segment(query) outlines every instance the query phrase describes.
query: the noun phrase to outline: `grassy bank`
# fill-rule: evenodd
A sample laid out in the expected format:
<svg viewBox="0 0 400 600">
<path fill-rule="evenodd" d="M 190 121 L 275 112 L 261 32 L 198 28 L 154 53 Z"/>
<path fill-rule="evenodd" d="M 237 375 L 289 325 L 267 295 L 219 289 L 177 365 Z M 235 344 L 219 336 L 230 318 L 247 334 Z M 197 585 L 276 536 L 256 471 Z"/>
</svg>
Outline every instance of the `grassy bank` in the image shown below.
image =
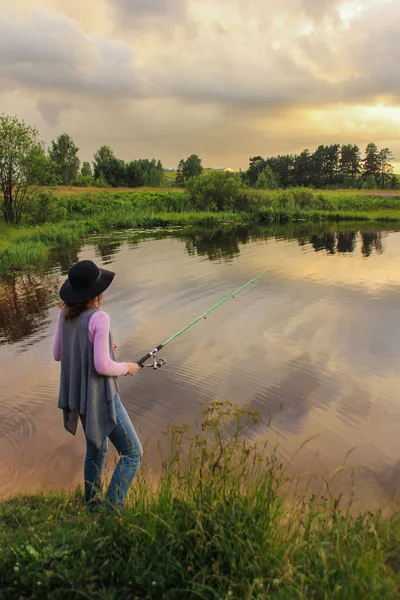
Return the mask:
<svg viewBox="0 0 400 600">
<path fill-rule="evenodd" d="M 295 482 L 288 481 L 273 450 L 258 447 L 248 439 L 247 432 L 259 422 L 258 414 L 216 401 L 205 410 L 203 424 L 193 432 L 184 427 L 168 430 L 169 452 L 156 486 L 151 484 L 146 469 L 142 469 L 133 488 L 126 511 L 122 518 L 103 515 L 95 520 L 86 513 L 79 491 L 70 495 L 54 494 L 15 498 L 0 503 L 0 598 L 103 599 L 224 599 L 307 598 L 323 599 L 398 598 L 400 593 L 400 522 L 398 516 L 366 513 L 353 515 L 350 504 L 344 506 L 327 489 L 322 496 L 295 489 Z"/>
<path fill-rule="evenodd" d="M 242 222 L 243 216 L 224 213 L 148 213 L 138 214 L 122 211 L 120 212 L 111 212 L 107 215 L 101 215 L 60 222 L 28 227 L 12 227 L 0 226 L 0 270 L 11 269 L 22 269 L 42 264 L 47 261 L 53 248 L 75 243 L 94 233 L 100 233 L 116 229 L 139 229 L 193 226 L 211 227 L 227 223 Z"/>
<path fill-rule="evenodd" d="M 25 223 L 17 227 L 0 226 L 0 270 L 12 268 L 25 268 L 46 262 L 53 247 L 75 243 L 93 232 L 104 232 L 112 229 L 197 226 L 212 227 L 227 223 L 238 223 L 249 222 L 263 224 L 303 221 L 353 221 L 400 222 L 400 199 L 397 195 L 376 193 L 362 193 L 358 191 L 333 191 L 319 192 L 305 189 L 258 191 L 248 192 L 242 210 L 219 212 L 201 212 L 193 210 L 193 203 L 183 190 L 85 190 L 68 188 L 44 193 L 31 206 L 25 217 Z"/>
</svg>

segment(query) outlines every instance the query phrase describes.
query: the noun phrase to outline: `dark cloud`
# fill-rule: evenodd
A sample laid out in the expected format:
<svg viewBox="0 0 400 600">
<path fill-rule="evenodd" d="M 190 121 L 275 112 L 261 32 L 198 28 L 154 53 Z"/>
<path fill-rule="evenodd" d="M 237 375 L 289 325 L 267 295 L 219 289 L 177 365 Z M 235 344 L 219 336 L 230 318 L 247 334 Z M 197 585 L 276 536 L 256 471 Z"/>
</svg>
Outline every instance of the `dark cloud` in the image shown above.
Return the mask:
<svg viewBox="0 0 400 600">
<path fill-rule="evenodd" d="M 177 65 L 173 79 L 164 69 L 153 69 L 154 77 L 158 84 L 158 89 L 191 102 L 211 102 L 249 110 L 262 108 L 266 110 L 296 106 L 308 106 L 326 99 L 331 93 L 331 85 L 327 82 L 319 79 L 300 65 L 290 55 L 272 52 L 263 63 L 251 64 L 249 57 L 240 56 L 220 58 L 220 62 L 208 60 L 200 56 L 195 68 L 188 70 Z"/>
<path fill-rule="evenodd" d="M 349 79 L 345 84 L 345 96 L 351 100 L 370 100 L 374 98 L 385 97 L 390 101 L 399 105 L 400 101 L 399 53 L 400 45 L 400 9 L 397 10 L 397 18 L 393 11 L 393 6 L 388 3 L 384 6 L 375 6 L 357 22 L 357 32 L 348 32 L 347 54 L 353 65 L 357 75 Z"/>
<path fill-rule="evenodd" d="M 337 32 L 331 37 L 323 30 L 315 29 L 309 36 L 296 32 L 296 27 L 287 30 L 288 41 L 280 47 L 275 47 L 272 29 L 269 37 L 260 34 L 251 40 L 251 27 L 245 23 L 233 27 L 215 28 L 200 27 L 197 36 L 182 37 L 173 49 L 163 45 L 163 38 L 156 41 L 147 60 L 139 66 L 133 46 L 94 33 L 88 34 L 73 19 L 43 11 L 32 11 L 26 19 L 19 19 L 17 13 L 0 21 L 0 78 L 4 85 L 40 90 L 49 89 L 65 93 L 90 95 L 97 98 L 121 99 L 175 97 L 190 103 L 215 103 L 225 106 L 271 110 L 292 107 L 317 106 L 332 102 L 360 101 L 369 102 L 378 96 L 387 95 L 398 100 L 400 81 L 398 75 L 397 54 L 399 27 L 393 17 L 393 3 L 387 3 L 386 7 L 372 8 L 356 21 L 356 26 L 340 33 L 341 44 L 337 48 Z M 182 13 L 176 23 L 182 23 L 186 0 L 174 0 L 167 5 L 163 0 L 108 0 L 108 4 L 127 23 L 142 15 L 173 18 L 175 11 Z M 282 14 L 286 15 L 291 3 L 300 15 L 303 11 L 317 20 L 337 11 L 337 2 L 310 0 L 284 0 Z M 350 71 L 346 77 L 341 77 L 342 69 Z M 144 25 L 140 34 L 142 39 L 146 32 Z M 337 75 L 335 82 L 330 79 L 333 74 Z"/>
<path fill-rule="evenodd" d="M 16 87 L 24 86 L 28 88 L 67 92 L 75 94 L 98 94 L 108 96 L 118 95 L 141 96 L 141 85 L 134 63 L 134 51 L 132 47 L 94 34 L 87 34 L 73 21 L 61 15 L 54 15 L 45 11 L 33 11 L 25 21 L 17 18 L 10 20 L 3 19 L 0 23 L 0 79 L 14 83 Z"/>
<path fill-rule="evenodd" d="M 176 0 L 167 3 L 160 0 L 103 0 L 102 9 L 107 7 L 114 20 L 105 22 L 106 10 L 98 13 L 99 30 L 86 30 L 80 22 L 77 8 L 70 10 L 70 19 L 59 12 L 30 10 L 22 18 L 18 10 L 4 8 L 0 25 L 0 100 L 4 103 L 1 109 L 19 113 L 30 101 L 35 107 L 34 117 L 47 136 L 53 136 L 53 128 L 63 128 L 75 136 L 85 158 L 89 158 L 99 143 L 109 143 L 121 157 L 160 155 L 171 166 L 194 148 L 210 163 L 245 167 L 249 155 L 293 151 L 334 140 L 361 142 L 378 130 L 377 122 L 365 122 L 354 112 L 348 125 L 339 119 L 340 109 L 348 105 L 372 105 L 385 98 L 393 105 L 400 104 L 397 50 L 399 36 L 400 4 L 393 0 L 375 5 L 363 3 L 364 12 L 354 14 L 347 24 L 339 22 L 338 1 L 314 0 L 258 0 L 227 0 L 223 3 Z M 388 140 L 396 134 L 388 118 L 379 131 L 379 138 Z M 321 119 L 309 120 L 305 108 L 326 111 Z"/>
</svg>

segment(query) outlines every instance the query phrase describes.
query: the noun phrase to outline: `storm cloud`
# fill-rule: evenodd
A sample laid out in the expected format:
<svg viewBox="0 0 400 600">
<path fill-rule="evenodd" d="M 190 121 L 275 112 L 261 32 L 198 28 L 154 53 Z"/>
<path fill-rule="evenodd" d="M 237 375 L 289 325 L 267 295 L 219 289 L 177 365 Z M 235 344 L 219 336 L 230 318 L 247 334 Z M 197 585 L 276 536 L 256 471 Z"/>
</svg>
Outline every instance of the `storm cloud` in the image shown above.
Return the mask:
<svg viewBox="0 0 400 600">
<path fill-rule="evenodd" d="M 199 152 L 205 164 L 246 168 L 249 155 L 297 151 L 317 144 L 350 141 L 362 145 L 370 141 L 390 146 L 400 161 L 400 145 L 393 133 L 400 125 L 400 79 L 398 72 L 400 5 L 396 0 L 383 0 L 351 2 L 320 0 L 227 0 L 219 2 L 208 0 L 103 0 L 85 5 L 75 0 L 38 0 L 34 9 L 28 0 L 0 0 L 0 112 L 17 114 L 38 127 L 47 142 L 64 130 L 72 134 L 81 149 L 81 159 L 89 159 L 100 143 L 110 144 L 121 157 L 156 156 L 168 166 L 174 166 L 183 154 Z"/>
</svg>

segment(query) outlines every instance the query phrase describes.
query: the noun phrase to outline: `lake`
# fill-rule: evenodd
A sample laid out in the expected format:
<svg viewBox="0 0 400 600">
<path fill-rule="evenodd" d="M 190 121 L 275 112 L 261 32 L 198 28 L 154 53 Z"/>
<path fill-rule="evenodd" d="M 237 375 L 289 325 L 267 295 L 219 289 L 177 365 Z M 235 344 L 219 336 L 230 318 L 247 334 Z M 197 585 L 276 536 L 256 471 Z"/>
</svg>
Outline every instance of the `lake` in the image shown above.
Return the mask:
<svg viewBox="0 0 400 600">
<path fill-rule="evenodd" d="M 173 342 L 159 354 L 168 364 L 160 370 L 142 369 L 136 377 L 120 377 L 121 397 L 146 448 L 147 463 L 153 468 L 158 464 L 157 445 L 167 424 L 192 423 L 201 417 L 202 403 L 218 398 L 249 405 L 262 413 L 264 425 L 252 434 L 276 447 L 289 472 L 331 474 L 341 465 L 349 465 L 349 475 L 356 468 L 357 490 L 362 502 L 372 505 L 386 501 L 400 482 L 400 378 L 399 374 L 400 322 L 398 315 L 400 284 L 400 233 L 382 225 L 379 229 L 367 224 L 324 225 L 302 223 L 269 227 L 231 226 L 214 230 L 194 229 L 148 232 L 122 231 L 89 238 L 84 245 L 55 251 L 46 270 L 8 274 L 0 280 L 0 358 L 2 369 L 0 392 L 0 493 L 4 495 L 54 488 L 66 489 L 81 480 L 85 443 L 80 429 L 75 439 L 62 428 L 62 412 L 57 409 L 59 365 L 52 360 L 52 342 L 57 315 L 58 290 L 72 262 L 87 257 L 116 272 L 114 283 L 106 293 L 104 308 L 110 315 L 119 360 L 134 361 L 266 268 L 272 270 Z"/>
</svg>

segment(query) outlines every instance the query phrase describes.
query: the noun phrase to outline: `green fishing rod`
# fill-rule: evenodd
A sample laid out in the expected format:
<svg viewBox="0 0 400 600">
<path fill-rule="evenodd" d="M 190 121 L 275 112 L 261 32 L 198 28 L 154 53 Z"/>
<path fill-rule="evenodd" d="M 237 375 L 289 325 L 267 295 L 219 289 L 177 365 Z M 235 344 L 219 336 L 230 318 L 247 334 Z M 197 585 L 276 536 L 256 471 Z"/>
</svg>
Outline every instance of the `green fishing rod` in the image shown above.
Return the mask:
<svg viewBox="0 0 400 600">
<path fill-rule="evenodd" d="M 155 355 L 168 344 L 177 338 L 197 323 L 203 319 L 206 319 L 208 315 L 222 305 L 231 298 L 233 298 L 241 291 L 270 271 L 272 269 L 267 269 L 221 300 L 204 313 L 198 317 L 185 327 L 180 330 L 169 338 L 164 342 L 160 344 L 136 362 L 141 367 L 149 366 L 155 369 L 159 368 L 167 362 L 157 357 Z M 143 364 L 150 359 L 152 359 L 152 364 L 147 365 Z"/>
</svg>

